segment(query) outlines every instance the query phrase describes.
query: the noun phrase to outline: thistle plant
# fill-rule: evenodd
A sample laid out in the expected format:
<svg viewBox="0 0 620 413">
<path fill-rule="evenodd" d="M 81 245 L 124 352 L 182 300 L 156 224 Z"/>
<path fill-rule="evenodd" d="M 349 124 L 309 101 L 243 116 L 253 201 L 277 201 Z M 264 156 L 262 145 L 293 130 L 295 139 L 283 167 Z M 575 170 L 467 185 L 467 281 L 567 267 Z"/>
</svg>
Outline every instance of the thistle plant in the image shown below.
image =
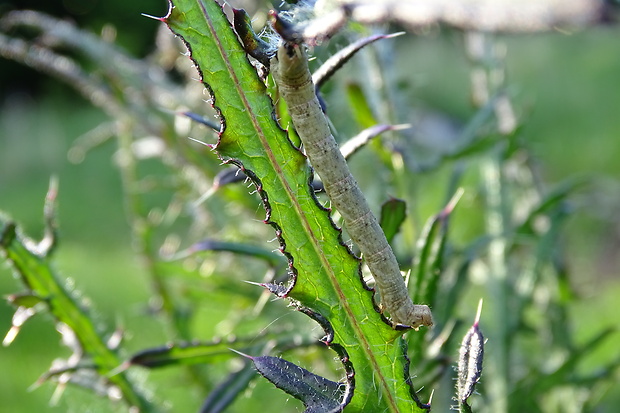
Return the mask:
<svg viewBox="0 0 620 413">
<path fill-rule="evenodd" d="M 20 232 L 9 217 L 0 218 L 0 248 L 26 290 L 8 299 L 17 309 L 6 344 L 13 342 L 27 315 L 47 310 L 72 349 L 72 355 L 42 378 L 86 387 L 126 403 L 131 411 L 166 411 L 166 404 L 135 379 L 134 371 L 176 367 L 202 398 L 192 407 L 203 412 L 244 411 L 243 402 L 259 409 L 262 396 L 275 409 L 270 393 L 243 397 L 260 375 L 304 404 L 306 412 L 417 412 L 453 408 L 463 411 L 544 411 L 545 398 L 567 385 L 579 389 L 584 382 L 604 384 L 609 375 L 593 378 L 575 376 L 571 367 L 612 333 L 607 331 L 578 347 L 569 333 L 537 344 L 539 351 L 564 353 L 565 359 L 549 377 L 525 358 L 522 374 L 511 372 L 511 359 L 524 357 L 517 340 L 529 330 L 569 330 L 566 310 L 571 302 L 559 296 L 567 281 L 561 265 L 546 253 L 557 245 L 557 232 L 565 217 L 565 203 L 576 183 L 545 193 L 536 183 L 535 171 L 518 156 L 528 150 L 519 137 L 520 119 L 504 82 L 500 41 L 484 31 L 541 31 L 556 25 L 596 22 L 600 9 L 575 0 L 564 13 L 551 1 L 538 8 L 526 8 L 532 25 L 508 18 L 515 6 L 472 2 L 488 18 L 480 21 L 439 8 L 422 20 L 418 2 L 318 2 L 310 12 L 306 4 L 269 14 L 271 23 L 258 35 L 247 12 L 209 0 L 173 0 L 167 16 L 155 19 L 173 32 L 185 46 L 169 41 L 158 62 L 139 60 L 67 23 L 33 12 L 15 12 L 2 17 L 3 31 L 26 26 L 56 41 L 42 50 L 35 40 L 0 36 L 1 54 L 52 73 L 73 85 L 113 119 L 103 129 L 116 139 L 126 207 L 136 250 L 149 274 L 156 313 L 170 341 L 132 352 L 96 327 L 90 311 L 79 304 L 50 264 L 58 239 L 54 217 L 57 187 L 52 184 L 45 205 L 47 236 L 38 244 Z M 324 87 L 335 72 L 359 60 L 378 73 L 387 70 L 372 45 L 379 44 L 383 53 L 393 49 L 394 35 L 370 33 L 369 24 L 394 22 L 411 29 L 438 22 L 462 30 L 471 64 L 475 115 L 459 132 L 458 141 L 421 167 L 412 154 L 414 135 L 388 99 L 398 88 L 385 72 L 378 90 L 354 80 L 345 89 L 359 131 L 351 140 L 343 139 Z M 424 226 L 413 221 L 423 213 L 417 202 L 418 181 L 430 179 L 422 170 L 444 171 L 450 178 L 431 196 L 436 209 Z M 449 237 L 463 208 L 483 222 L 481 233 L 464 246 Z M 319 67 L 307 55 L 354 35 L 358 38 Z M 97 72 L 90 72 L 52 46 L 59 44 L 98 64 Z M 280 300 L 312 320 L 303 326 L 283 321 Z M 158 159 L 165 172 L 145 177 L 139 167 L 148 156 Z M 183 74 L 181 83 L 161 69 L 166 51 Z M 474 268 L 485 268 L 486 286 L 478 289 L 468 279 Z M 485 310 L 472 317 L 471 292 L 485 297 Z M 355 177 L 359 161 L 373 166 L 373 180 Z M 163 205 L 149 198 L 149 191 L 164 191 L 168 200 Z M 545 314 L 554 313 L 532 325 L 525 313 Z M 225 306 L 226 319 L 201 318 L 201 312 L 221 314 Z M 479 171 L 474 186 L 463 177 L 467 170 Z M 256 225 L 258 201 L 264 209 L 263 226 Z M 533 298 L 541 290 L 552 298 L 542 304 Z M 474 318 L 473 326 L 466 333 L 460 324 Z M 86 150 L 90 140 L 81 140 L 75 150 Z M 534 224 L 541 217 L 549 223 L 543 230 Z M 611 375 L 618 361 L 605 367 Z M 466 2 L 450 6 L 463 11 Z M 517 213 L 516 203 L 528 205 Z M 507 171 L 519 171 L 517 179 Z"/>
</svg>

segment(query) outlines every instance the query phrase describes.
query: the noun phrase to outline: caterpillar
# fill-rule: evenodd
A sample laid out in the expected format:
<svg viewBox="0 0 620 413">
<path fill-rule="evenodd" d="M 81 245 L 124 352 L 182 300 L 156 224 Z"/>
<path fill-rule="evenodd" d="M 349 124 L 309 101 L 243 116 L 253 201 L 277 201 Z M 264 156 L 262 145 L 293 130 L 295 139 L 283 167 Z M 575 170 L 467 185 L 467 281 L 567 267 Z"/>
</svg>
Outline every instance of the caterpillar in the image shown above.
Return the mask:
<svg viewBox="0 0 620 413">
<path fill-rule="evenodd" d="M 297 42 L 284 41 L 271 61 L 271 72 L 277 85 L 281 97 L 286 102 L 292 122 L 303 144 L 307 156 L 316 173 L 320 176 L 332 205 L 341 215 L 349 235 L 360 251 L 375 280 L 375 284 L 381 298 L 381 306 L 390 316 L 394 327 L 407 327 L 432 326 L 432 316 L 428 306 L 414 304 L 410 298 L 396 258 L 376 218 L 373 214 L 355 179 L 352 175 L 335 139 L 332 135 L 316 94 L 304 45 Z"/>
</svg>

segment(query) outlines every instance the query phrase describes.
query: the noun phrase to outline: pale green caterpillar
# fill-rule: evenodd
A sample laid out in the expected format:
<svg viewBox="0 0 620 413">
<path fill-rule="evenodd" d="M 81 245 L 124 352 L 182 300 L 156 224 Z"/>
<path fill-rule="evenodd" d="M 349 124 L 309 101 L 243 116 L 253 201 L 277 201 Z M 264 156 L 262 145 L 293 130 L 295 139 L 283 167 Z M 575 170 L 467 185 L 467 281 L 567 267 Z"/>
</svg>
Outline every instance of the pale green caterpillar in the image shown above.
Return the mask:
<svg viewBox="0 0 620 413">
<path fill-rule="evenodd" d="M 349 235 L 360 250 L 372 274 L 381 297 L 382 307 L 390 314 L 394 327 L 399 325 L 415 328 L 432 325 L 432 316 L 428 306 L 413 304 L 402 276 L 395 256 L 376 218 L 371 211 L 368 204 L 341 153 L 328 125 L 315 92 L 304 46 L 289 41 L 279 47 L 276 57 L 271 60 L 271 70 L 282 98 L 286 102 L 290 116 L 312 166 L 321 179 L 332 205 L 342 216 Z"/>
</svg>

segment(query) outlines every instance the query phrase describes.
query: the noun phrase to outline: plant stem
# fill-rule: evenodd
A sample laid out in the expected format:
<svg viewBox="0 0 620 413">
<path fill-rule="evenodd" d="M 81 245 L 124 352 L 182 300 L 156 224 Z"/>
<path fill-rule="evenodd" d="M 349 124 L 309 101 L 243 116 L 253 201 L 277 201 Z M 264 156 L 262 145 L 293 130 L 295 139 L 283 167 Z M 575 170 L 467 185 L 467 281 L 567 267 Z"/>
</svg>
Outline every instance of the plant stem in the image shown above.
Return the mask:
<svg viewBox="0 0 620 413">
<path fill-rule="evenodd" d="M 493 380 L 489 383 L 489 392 L 492 393 L 491 402 L 492 406 L 490 410 L 496 412 L 507 412 L 509 348 L 508 344 L 509 334 L 509 321 L 507 291 L 506 292 L 508 271 L 506 267 L 506 253 L 507 245 L 505 229 L 506 220 L 504 198 L 502 191 L 501 162 L 498 155 L 492 155 L 482 163 L 481 172 L 486 194 L 486 209 L 485 220 L 487 232 L 491 238 L 488 248 L 489 268 L 489 275 L 488 290 L 493 302 L 493 311 L 489 313 L 493 342 L 493 351 L 489 353 L 490 362 L 486 365 Z"/>
</svg>

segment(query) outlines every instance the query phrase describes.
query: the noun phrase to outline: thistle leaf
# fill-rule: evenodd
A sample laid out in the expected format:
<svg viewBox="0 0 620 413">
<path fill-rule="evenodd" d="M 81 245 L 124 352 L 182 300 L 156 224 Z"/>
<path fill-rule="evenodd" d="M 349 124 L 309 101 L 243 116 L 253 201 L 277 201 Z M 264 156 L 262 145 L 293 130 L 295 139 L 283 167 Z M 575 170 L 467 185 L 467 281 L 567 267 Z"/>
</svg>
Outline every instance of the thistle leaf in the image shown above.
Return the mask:
<svg viewBox="0 0 620 413">
<path fill-rule="evenodd" d="M 214 343 L 194 344 L 173 344 L 160 347 L 147 349 L 134 354 L 127 363 L 127 365 L 136 365 L 152 369 L 170 366 L 181 365 L 190 365 L 213 362 L 218 359 L 228 359 L 233 355 L 229 349 L 231 344 L 227 342 L 218 342 Z"/>
<path fill-rule="evenodd" d="M 328 59 L 318 70 L 313 73 L 312 78 L 316 88 L 319 89 L 338 70 L 360 50 L 364 47 L 378 40 L 396 37 L 405 33 L 403 32 L 386 35 L 374 35 L 359 40 L 342 49 Z"/>
<path fill-rule="evenodd" d="M 216 413 L 223 412 L 238 396 L 241 393 L 247 389 L 248 385 L 256 376 L 255 371 L 251 363 L 247 362 L 240 370 L 232 373 L 211 392 L 204 402 L 199 413 Z"/>
<path fill-rule="evenodd" d="M 354 393 L 351 399 L 339 399 L 340 409 L 347 403 L 349 411 L 423 411 L 424 407 L 418 401 L 410 383 L 402 332 L 392 329 L 375 307 L 371 292 L 361 279 L 359 262 L 342 242 L 340 230 L 335 227 L 327 211 L 317 201 L 310 185 L 312 174 L 305 157 L 292 143 L 273 118 L 273 106 L 263 83 L 250 63 L 235 33 L 218 4 L 212 1 L 175 0 L 169 14 L 164 20 L 177 35 L 181 36 L 191 51 L 191 57 L 201 72 L 202 80 L 211 93 L 214 105 L 222 117 L 224 126 L 215 149 L 224 162 L 237 164 L 254 183 L 267 211 L 265 222 L 273 226 L 280 241 L 282 253 L 288 257 L 293 276 L 291 283 L 277 290 L 280 295 L 291 298 L 298 308 L 321 324 L 326 333 L 324 341 L 339 354 L 347 373 L 346 394 Z"/>
<path fill-rule="evenodd" d="M 47 256 L 42 255 L 36 243 L 18 233 L 15 224 L 0 214 L 0 252 L 11 266 L 22 282 L 31 292 L 31 297 L 47 297 L 38 304 L 45 304 L 48 310 L 57 322 L 58 330 L 71 336 L 72 344 L 79 352 L 92 359 L 97 372 L 102 376 L 106 375 L 121 364 L 121 360 L 114 351 L 109 349 L 88 313 L 76 303 L 70 292 L 66 289 L 53 270 Z M 145 397 L 139 393 L 136 387 L 125 374 L 121 373 L 108 378 L 110 384 L 117 386 L 128 404 L 135 407 L 144 412 L 153 411 L 152 407 Z M 76 366 L 67 366 L 71 368 Z"/>
<path fill-rule="evenodd" d="M 259 373 L 270 381 L 279 388 L 285 391 L 303 402 L 306 407 L 306 413 L 311 412 L 336 412 L 341 411 L 340 400 L 344 397 L 342 384 L 326 379 L 281 358 L 266 356 L 259 357 L 250 357 Z"/>
<path fill-rule="evenodd" d="M 346 90 L 346 94 L 348 105 L 351 108 L 354 118 L 359 126 L 365 128 L 370 128 L 377 124 L 377 119 L 361 87 L 358 83 L 348 83 Z"/>
<path fill-rule="evenodd" d="M 402 224 L 406 217 L 406 204 L 403 200 L 392 198 L 385 202 L 381 207 L 380 224 L 386 235 L 387 240 L 391 243 L 392 239 L 398 232 Z"/>
<path fill-rule="evenodd" d="M 233 20 L 235 29 L 242 41 L 246 52 L 268 68 L 271 56 L 276 50 L 255 34 L 252 29 L 251 20 L 250 16 L 242 9 L 233 9 Z"/>
</svg>

